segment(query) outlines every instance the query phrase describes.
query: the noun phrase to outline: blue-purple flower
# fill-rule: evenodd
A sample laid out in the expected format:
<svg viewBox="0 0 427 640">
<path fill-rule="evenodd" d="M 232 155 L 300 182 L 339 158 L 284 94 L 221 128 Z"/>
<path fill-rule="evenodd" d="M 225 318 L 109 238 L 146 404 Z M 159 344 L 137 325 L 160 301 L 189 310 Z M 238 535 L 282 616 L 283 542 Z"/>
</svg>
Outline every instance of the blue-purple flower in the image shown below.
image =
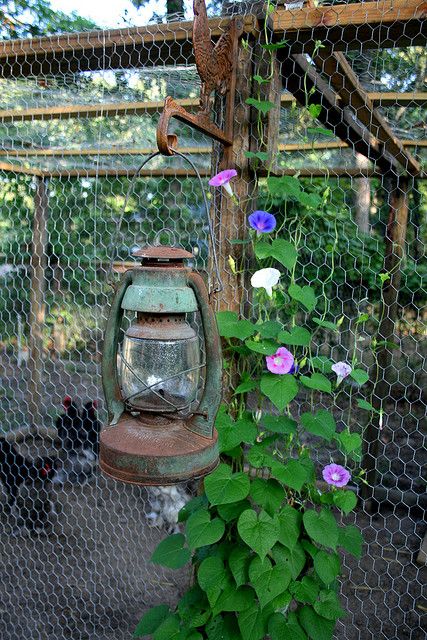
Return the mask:
<svg viewBox="0 0 427 640">
<path fill-rule="evenodd" d="M 257 233 L 259 235 L 263 233 L 269 233 L 275 229 L 277 223 L 274 215 L 265 211 L 257 210 L 252 213 L 248 218 L 249 224 Z"/>
</svg>

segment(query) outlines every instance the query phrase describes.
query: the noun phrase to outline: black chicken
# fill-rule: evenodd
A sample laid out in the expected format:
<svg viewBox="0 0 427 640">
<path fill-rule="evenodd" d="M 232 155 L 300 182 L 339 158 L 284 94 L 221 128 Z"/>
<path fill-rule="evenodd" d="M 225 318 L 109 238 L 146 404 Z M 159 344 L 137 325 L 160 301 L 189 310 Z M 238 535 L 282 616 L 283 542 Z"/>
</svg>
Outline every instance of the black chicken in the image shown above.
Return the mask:
<svg viewBox="0 0 427 640">
<path fill-rule="evenodd" d="M 82 420 L 79 414 L 78 408 L 70 396 L 65 396 L 63 403 L 64 412 L 56 418 L 56 426 L 61 445 L 65 451 L 75 453 L 82 449 L 84 443 L 85 437 L 83 430 Z"/>
<path fill-rule="evenodd" d="M 101 424 L 98 419 L 97 412 L 97 400 L 86 402 L 82 410 L 81 416 L 82 424 L 82 428 L 85 439 L 83 446 L 83 448 L 91 450 L 97 457 L 99 452 L 99 436 L 101 429 Z"/>
<path fill-rule="evenodd" d="M 55 475 L 56 460 L 52 458 L 42 457 L 30 460 L 19 453 L 15 446 L 4 438 L 0 438 L 0 479 L 8 494 L 8 502 L 9 512 L 17 504 L 19 516 L 28 529 L 33 530 L 43 525 L 52 509 L 52 502 L 50 498 L 51 483 Z M 31 504 L 30 504 L 27 496 L 31 496 Z"/>
</svg>

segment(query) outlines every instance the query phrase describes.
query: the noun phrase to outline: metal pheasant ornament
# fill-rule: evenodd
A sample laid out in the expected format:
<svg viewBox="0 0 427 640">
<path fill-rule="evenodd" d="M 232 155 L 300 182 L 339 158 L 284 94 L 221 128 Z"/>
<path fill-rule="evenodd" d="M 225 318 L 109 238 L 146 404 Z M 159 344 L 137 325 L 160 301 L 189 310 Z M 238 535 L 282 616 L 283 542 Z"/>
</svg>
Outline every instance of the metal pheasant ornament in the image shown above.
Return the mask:
<svg viewBox="0 0 427 640">
<path fill-rule="evenodd" d="M 237 57 L 238 39 L 243 31 L 243 24 L 242 19 L 238 17 L 230 19 L 223 33 L 215 43 L 212 42 L 206 8 L 205 0 L 193 0 L 194 19 L 193 28 L 193 45 L 196 67 L 201 80 L 200 103 L 200 110 L 195 114 L 191 114 L 170 96 L 166 98 L 163 111 L 160 117 L 157 130 L 157 142 L 159 150 L 163 155 L 172 155 L 178 144 L 177 135 L 168 133 L 170 119 L 173 117 L 189 125 L 221 143 L 227 148 L 231 147 L 232 141 L 233 111 L 235 75 L 233 71 L 233 64 Z M 221 95 L 228 93 L 229 104 L 227 110 L 229 117 L 225 124 L 225 130 L 221 129 L 210 120 L 210 99 L 214 89 Z"/>
<path fill-rule="evenodd" d="M 226 93 L 230 83 L 233 66 L 233 36 L 235 36 L 235 24 L 233 20 L 229 22 L 224 32 L 216 43 L 212 42 L 208 21 L 205 0 L 193 0 L 194 21 L 193 26 L 193 46 L 197 71 L 201 79 L 201 86 L 200 101 L 201 113 L 208 115 L 210 97 L 215 88 L 222 96 Z"/>
</svg>

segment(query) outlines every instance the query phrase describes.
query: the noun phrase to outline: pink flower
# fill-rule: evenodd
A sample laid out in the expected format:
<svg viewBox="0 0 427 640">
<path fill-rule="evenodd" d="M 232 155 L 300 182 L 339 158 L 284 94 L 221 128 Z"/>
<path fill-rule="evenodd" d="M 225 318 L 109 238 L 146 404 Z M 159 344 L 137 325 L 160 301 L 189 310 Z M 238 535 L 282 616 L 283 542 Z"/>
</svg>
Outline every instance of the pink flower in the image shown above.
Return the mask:
<svg viewBox="0 0 427 640">
<path fill-rule="evenodd" d="M 224 187 L 227 192 L 228 192 L 230 196 L 233 196 L 233 192 L 229 183 L 231 179 L 237 176 L 237 171 L 234 169 L 228 169 L 221 172 L 212 177 L 209 181 L 210 186 L 220 187 Z"/>
<path fill-rule="evenodd" d="M 325 481 L 330 485 L 338 487 L 342 487 L 348 484 L 351 478 L 351 475 L 349 471 L 340 465 L 334 464 L 333 463 L 324 467 L 322 474 Z"/>
<path fill-rule="evenodd" d="M 341 379 L 342 380 L 348 376 L 351 373 L 352 369 L 350 365 L 344 362 L 341 361 L 336 363 L 331 367 L 334 372 L 336 373 L 337 377 Z"/>
<path fill-rule="evenodd" d="M 271 372 L 275 374 L 285 374 L 289 373 L 294 365 L 294 358 L 291 352 L 284 347 L 280 347 L 274 355 L 266 357 L 266 363 L 267 369 Z"/>
</svg>

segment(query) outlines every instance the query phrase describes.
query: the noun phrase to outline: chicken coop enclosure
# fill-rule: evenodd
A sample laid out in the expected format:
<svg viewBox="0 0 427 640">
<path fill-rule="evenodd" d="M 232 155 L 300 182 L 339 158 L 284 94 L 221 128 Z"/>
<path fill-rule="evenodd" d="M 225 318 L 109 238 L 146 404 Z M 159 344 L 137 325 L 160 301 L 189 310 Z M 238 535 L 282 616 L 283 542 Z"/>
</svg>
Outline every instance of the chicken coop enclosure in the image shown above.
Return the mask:
<svg viewBox="0 0 427 640">
<path fill-rule="evenodd" d="M 427 199 L 427 4 L 419 0 L 354 1 L 342 3 L 279 3 L 267 14 L 263 3 L 226 2 L 209 17 L 210 36 L 215 43 L 236 15 L 242 27 L 234 68 L 234 105 L 218 95 L 211 103 L 212 116 L 219 125 L 233 119 L 233 141 L 228 159 L 238 172 L 234 186 L 240 205 L 212 190 L 208 197 L 224 291 L 214 297 L 217 308 L 252 317 L 252 293 L 244 269 L 248 264 L 246 219 L 255 202 L 266 203 L 265 179 L 271 176 L 287 178 L 286 187 L 272 203 L 289 234 L 296 237 L 302 261 L 297 275 L 302 286 L 318 280 L 330 301 L 324 314 L 340 323 L 340 333 L 325 325 L 316 333 L 315 354 L 323 356 L 327 345 L 337 359 L 356 359 L 375 371 L 371 413 L 354 403 L 355 385 L 343 384 L 336 419 L 350 412 L 365 441 L 362 457 L 367 483 L 359 487 L 357 512 L 346 519 L 362 528 L 366 548 L 360 561 L 345 556 L 341 593 L 349 615 L 338 622 L 336 637 L 352 640 L 420 640 L 424 637 L 426 548 L 423 517 L 426 504 L 422 468 L 425 463 L 426 356 L 425 329 L 427 292 L 425 251 Z M 155 157 L 130 185 L 136 169 L 156 148 L 156 125 L 168 94 L 191 113 L 197 108 L 200 84 L 192 50 L 192 22 L 178 21 L 114 30 L 72 33 L 0 43 L 0 431 L 26 457 L 57 455 L 55 423 L 66 395 L 80 407 L 96 399 L 101 419 L 105 418 L 100 369 L 103 331 L 112 291 L 107 279 L 112 263 L 117 274 L 133 263 L 132 251 L 145 244 L 171 243 L 193 252 L 195 267 L 211 279 L 212 254 L 202 188 L 194 168 L 181 157 Z M 57 516 L 52 530 L 44 535 L 17 535 L 6 508 L 7 496 L 0 493 L 0 637 L 4 640 L 121 640 L 130 637 L 142 611 L 163 601 L 173 604 L 190 579 L 189 573 L 164 570 L 151 564 L 150 555 L 166 530 L 150 524 L 151 498 L 147 489 L 108 481 L 94 468 L 87 480 L 55 485 Z M 188 125 L 174 121 L 180 152 L 193 162 L 208 192 L 208 179 L 220 167 L 222 147 Z M 267 68 L 271 80 L 267 89 L 255 79 Z M 267 100 L 270 105 L 258 118 L 260 107 Z M 318 407 L 329 401 L 318 394 Z"/>
</svg>

